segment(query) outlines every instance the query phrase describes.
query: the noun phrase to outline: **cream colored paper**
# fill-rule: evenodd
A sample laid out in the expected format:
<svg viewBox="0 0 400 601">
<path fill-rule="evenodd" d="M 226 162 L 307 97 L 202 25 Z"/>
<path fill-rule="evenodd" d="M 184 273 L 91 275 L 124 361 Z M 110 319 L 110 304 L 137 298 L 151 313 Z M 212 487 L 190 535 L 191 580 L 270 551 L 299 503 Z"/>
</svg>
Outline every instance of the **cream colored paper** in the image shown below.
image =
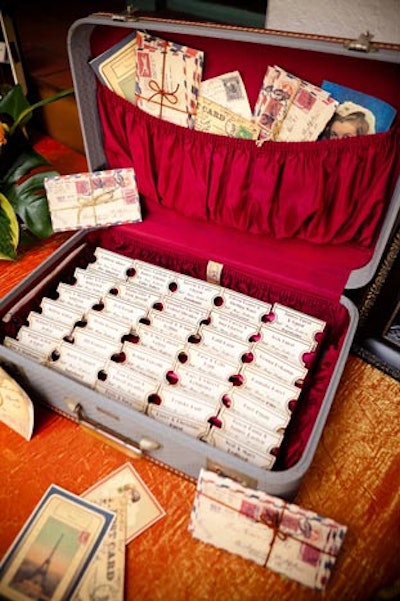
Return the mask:
<svg viewBox="0 0 400 601">
<path fill-rule="evenodd" d="M 240 116 L 226 108 L 203 96 L 199 95 L 194 130 L 230 137 L 256 140 L 259 136 L 260 130 L 259 126 L 250 120 Z"/>
<path fill-rule="evenodd" d="M 202 81 L 200 85 L 200 95 L 251 121 L 252 113 L 244 83 L 240 73 L 236 70 Z"/>
<path fill-rule="evenodd" d="M 0 420 L 9 427 L 27 440 L 31 438 L 34 426 L 34 409 L 32 401 L 24 390 L 19 385 L 4 369 L 0 367 Z"/>
<path fill-rule="evenodd" d="M 136 34 L 130 34 L 118 43 L 89 62 L 101 81 L 110 89 L 120 96 L 135 104 L 136 61 L 136 51 L 137 45 L 136 38 Z"/>
</svg>

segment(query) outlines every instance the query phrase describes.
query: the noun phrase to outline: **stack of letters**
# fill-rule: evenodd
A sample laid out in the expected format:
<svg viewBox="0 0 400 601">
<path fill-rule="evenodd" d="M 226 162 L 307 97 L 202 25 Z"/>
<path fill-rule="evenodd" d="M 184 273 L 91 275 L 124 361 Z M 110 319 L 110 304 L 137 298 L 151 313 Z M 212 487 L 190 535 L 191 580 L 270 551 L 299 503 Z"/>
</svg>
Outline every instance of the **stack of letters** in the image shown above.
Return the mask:
<svg viewBox="0 0 400 601">
<path fill-rule="evenodd" d="M 181 45 L 141 31 L 129 35 L 104 53 L 90 60 L 90 64 L 103 84 L 144 111 L 156 117 L 184 127 L 218 135 L 262 141 L 313 141 L 326 136 L 326 129 L 344 101 L 351 101 L 352 110 L 364 112 L 373 121 L 383 112 L 384 122 L 380 131 L 388 129 L 395 115 L 394 109 L 380 100 L 335 84 L 318 86 L 303 80 L 278 66 L 267 66 L 257 99 L 252 111 L 241 74 L 237 69 L 203 81 L 204 51 Z M 370 127 L 368 131 L 356 133 L 375 133 L 375 128 Z"/>
</svg>

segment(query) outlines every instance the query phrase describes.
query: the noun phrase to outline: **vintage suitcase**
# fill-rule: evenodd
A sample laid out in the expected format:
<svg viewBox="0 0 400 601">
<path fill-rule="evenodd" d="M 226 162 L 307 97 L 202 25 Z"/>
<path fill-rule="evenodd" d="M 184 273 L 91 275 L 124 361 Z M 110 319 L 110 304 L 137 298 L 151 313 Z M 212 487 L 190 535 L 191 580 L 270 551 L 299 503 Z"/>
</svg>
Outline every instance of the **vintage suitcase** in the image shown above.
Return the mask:
<svg viewBox="0 0 400 601">
<path fill-rule="evenodd" d="M 366 285 L 374 273 L 400 207 L 400 189 L 396 182 L 400 170 L 398 121 L 388 132 L 344 140 L 323 140 L 316 142 L 270 142 L 259 145 L 250 140 L 235 139 L 186 129 L 148 115 L 100 84 L 88 62 L 136 29 L 205 51 L 203 80 L 233 70 L 240 70 L 253 106 L 268 65 L 278 65 L 306 80 L 318 84 L 325 78 L 376 96 L 398 108 L 399 50 L 383 45 L 365 54 L 351 49 L 344 41 L 219 25 L 132 18 L 101 13 L 74 22 L 67 37 L 70 61 L 90 171 L 134 166 L 142 200 L 143 222 L 79 231 L 0 303 L 1 339 L 17 336 L 30 311 L 37 310 L 43 297 L 52 297 L 59 282 L 71 282 L 75 268 L 87 266 L 98 246 L 206 281 L 210 261 L 222 268 L 220 285 L 268 302 L 279 302 L 327 322 L 327 329 L 316 360 L 306 380 L 273 468 L 268 470 L 186 434 L 106 396 L 76 380 L 1 345 L 0 361 L 15 371 L 38 399 L 66 416 L 95 428 L 154 460 L 195 479 L 201 467 L 217 470 L 280 497 L 293 498 L 311 463 L 339 383 L 357 325 L 357 309 L 343 292 Z"/>
</svg>

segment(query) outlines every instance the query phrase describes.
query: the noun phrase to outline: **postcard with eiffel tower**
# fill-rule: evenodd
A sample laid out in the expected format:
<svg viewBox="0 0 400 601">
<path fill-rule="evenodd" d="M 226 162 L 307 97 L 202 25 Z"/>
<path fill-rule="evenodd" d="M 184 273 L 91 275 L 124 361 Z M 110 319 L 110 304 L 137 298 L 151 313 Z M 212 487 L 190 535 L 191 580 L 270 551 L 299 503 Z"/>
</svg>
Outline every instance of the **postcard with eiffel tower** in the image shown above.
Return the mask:
<svg viewBox="0 0 400 601">
<path fill-rule="evenodd" d="M 91 562 L 100 544 L 107 533 L 115 517 L 115 513 L 79 497 L 53 484 L 45 493 L 8 551 L 0 566 L 0 598 L 5 598 L 11 601 L 66 601 L 78 585 Z"/>
</svg>

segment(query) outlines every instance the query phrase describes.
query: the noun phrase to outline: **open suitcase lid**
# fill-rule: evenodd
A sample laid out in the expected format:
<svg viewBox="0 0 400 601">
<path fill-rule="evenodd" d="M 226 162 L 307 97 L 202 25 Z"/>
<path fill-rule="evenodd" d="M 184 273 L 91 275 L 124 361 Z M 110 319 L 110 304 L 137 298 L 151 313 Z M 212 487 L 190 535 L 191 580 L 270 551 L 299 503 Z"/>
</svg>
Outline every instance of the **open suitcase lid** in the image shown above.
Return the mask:
<svg viewBox="0 0 400 601">
<path fill-rule="evenodd" d="M 350 219 L 357 219 L 359 213 L 365 212 L 360 224 L 349 229 L 347 240 L 341 236 L 313 238 L 312 227 L 305 236 L 279 234 L 270 236 L 251 231 L 252 224 L 237 228 L 228 223 L 207 221 L 207 236 L 201 225 L 205 220 L 162 204 L 158 201 L 165 192 L 153 191 L 143 170 L 135 164 L 139 190 L 146 200 L 145 218 L 141 224 L 120 226 L 140 229 L 141 235 L 173 245 L 176 249 L 195 248 L 201 257 L 221 263 L 229 262 L 260 279 L 271 277 L 292 288 L 303 287 L 313 294 L 337 299 L 345 289 L 363 287 L 372 278 L 397 218 L 400 205 L 400 180 L 395 183 L 400 171 L 399 142 L 399 117 L 389 132 L 374 135 L 372 155 L 357 167 L 358 157 L 372 144 L 371 135 L 345 140 L 309 142 L 268 142 L 257 150 L 253 141 L 225 139 L 220 144 L 230 144 L 232 149 L 241 144 L 251 145 L 252 158 L 264 153 L 266 166 L 271 162 L 271 153 L 280 153 L 280 161 L 297 163 L 301 154 L 320 163 L 322 172 L 331 175 L 337 156 L 331 161 L 329 148 L 334 144 L 345 155 L 342 161 L 354 160 L 355 170 L 361 170 L 367 181 L 353 196 L 359 195 L 359 205 L 352 206 Z M 99 86 L 89 60 L 128 34 L 131 29 L 146 30 L 205 51 L 205 79 L 236 68 L 241 72 L 252 102 L 268 64 L 279 64 L 314 83 L 323 78 L 333 79 L 332 64 L 339 64 L 340 72 L 335 81 L 359 90 L 363 80 L 365 93 L 378 96 L 399 110 L 396 77 L 398 82 L 400 54 L 396 47 L 384 45 L 374 52 L 360 54 L 343 46 L 343 40 L 284 34 L 262 30 L 218 25 L 153 19 L 125 20 L 121 17 L 99 13 L 75 22 L 68 32 L 68 50 L 89 169 L 94 171 L 111 166 L 106 146 L 114 139 L 117 146 L 124 130 L 114 132 L 104 139 L 104 123 L 97 109 Z M 197 136 L 200 148 L 204 148 L 210 135 L 172 126 L 178 133 L 167 142 L 172 145 L 188 134 Z M 126 111 L 129 103 L 105 90 L 102 102 L 115 110 Z M 157 126 L 158 136 L 152 144 L 162 144 L 172 125 L 161 121 Z M 145 128 L 152 127 L 155 118 L 130 105 Z M 112 168 L 131 166 L 130 151 L 113 159 Z M 377 187 L 369 207 L 365 208 L 363 193 L 375 183 Z M 264 47 L 269 55 L 256 67 L 255 57 Z M 102 36 L 102 26 L 113 26 L 114 38 Z M 224 52 L 223 64 L 211 57 L 211 53 Z M 367 242 L 359 232 L 364 223 L 369 232 Z M 246 69 L 252 71 L 252 78 L 258 83 L 246 82 Z M 293 180 L 291 194 L 296 196 L 300 187 Z M 345 175 L 348 180 L 358 179 L 355 172 Z M 312 75 L 307 77 L 302 74 L 304 64 Z M 331 187 L 340 187 L 340 176 Z M 311 173 L 311 179 L 318 179 L 318 173 Z M 343 200 L 350 203 L 351 193 Z M 321 198 L 325 199 L 325 190 L 320 191 Z M 292 67 L 293 61 L 297 61 L 298 68 Z M 153 184 L 157 189 L 160 179 Z M 384 88 L 379 82 L 385 79 Z M 380 152 L 379 162 L 374 161 Z M 383 176 L 380 169 L 387 169 Z M 326 158 L 320 158 L 326 150 Z"/>
</svg>

